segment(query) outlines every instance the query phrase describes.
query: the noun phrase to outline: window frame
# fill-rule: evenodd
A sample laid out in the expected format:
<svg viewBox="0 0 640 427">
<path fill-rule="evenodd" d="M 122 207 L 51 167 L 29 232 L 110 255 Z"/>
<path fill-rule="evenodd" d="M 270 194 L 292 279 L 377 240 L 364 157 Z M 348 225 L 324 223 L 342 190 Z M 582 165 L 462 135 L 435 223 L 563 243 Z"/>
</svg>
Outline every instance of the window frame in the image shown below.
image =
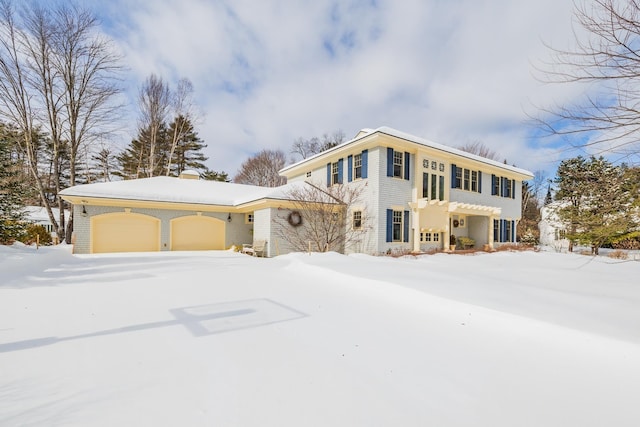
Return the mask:
<svg viewBox="0 0 640 427">
<path fill-rule="evenodd" d="M 362 153 L 358 153 L 353 155 L 353 179 L 362 179 Z"/>
<path fill-rule="evenodd" d="M 404 153 L 400 151 L 393 150 L 393 178 L 403 178 L 404 176 L 403 171 L 404 173 Z"/>
<path fill-rule="evenodd" d="M 404 212 L 401 210 L 392 210 L 392 231 L 391 238 L 392 236 L 391 242 L 395 243 L 398 242 L 403 242 L 403 220 Z"/>
<path fill-rule="evenodd" d="M 354 210 L 352 213 L 352 229 L 355 230 L 362 230 L 363 224 L 363 218 L 362 211 L 360 210 Z"/>
<path fill-rule="evenodd" d="M 331 185 L 334 185 L 339 184 L 339 162 L 332 162 L 331 165 Z"/>
</svg>

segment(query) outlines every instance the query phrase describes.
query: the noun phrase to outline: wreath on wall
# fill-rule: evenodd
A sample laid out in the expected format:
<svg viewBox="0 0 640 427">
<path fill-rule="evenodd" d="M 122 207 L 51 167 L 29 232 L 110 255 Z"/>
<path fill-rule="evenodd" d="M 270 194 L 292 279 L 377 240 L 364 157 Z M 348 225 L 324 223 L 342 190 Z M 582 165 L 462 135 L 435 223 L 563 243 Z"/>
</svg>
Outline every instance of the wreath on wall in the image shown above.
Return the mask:
<svg viewBox="0 0 640 427">
<path fill-rule="evenodd" d="M 453 225 L 454 227 L 458 227 L 459 225 L 459 220 L 455 219 L 453 221 Z"/>
<path fill-rule="evenodd" d="M 295 227 L 300 226 L 302 223 L 302 217 L 299 211 L 293 211 L 291 212 L 290 212 L 287 218 L 288 223 L 292 226 Z"/>
</svg>

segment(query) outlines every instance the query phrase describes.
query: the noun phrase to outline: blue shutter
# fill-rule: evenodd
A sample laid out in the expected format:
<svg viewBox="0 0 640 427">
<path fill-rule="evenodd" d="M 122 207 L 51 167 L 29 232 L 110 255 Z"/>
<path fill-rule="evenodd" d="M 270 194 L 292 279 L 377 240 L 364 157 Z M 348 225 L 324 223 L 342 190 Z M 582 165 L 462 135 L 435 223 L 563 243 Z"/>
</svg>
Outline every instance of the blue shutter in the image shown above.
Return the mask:
<svg viewBox="0 0 640 427">
<path fill-rule="evenodd" d="M 512 185 L 511 198 L 514 199 L 515 199 L 515 191 L 516 185 L 515 187 L 516 181 L 514 180 L 511 181 Z"/>
<path fill-rule="evenodd" d="M 387 209 L 386 228 L 386 242 L 392 242 L 393 237 L 392 233 L 393 219 L 393 210 L 391 209 Z"/>
<path fill-rule="evenodd" d="M 407 210 L 405 210 L 404 213 L 404 225 L 403 223 L 404 229 L 404 242 L 409 242 L 409 216 L 410 212 Z"/>
<path fill-rule="evenodd" d="M 349 155 L 347 159 L 348 159 L 348 169 L 347 174 L 348 178 L 348 182 L 350 182 L 354 179 L 352 178 L 353 174 L 353 156 L 351 155 Z"/>
<path fill-rule="evenodd" d="M 504 177 L 500 177 L 500 196 L 505 197 L 506 191 L 506 184 L 505 179 Z"/>
<path fill-rule="evenodd" d="M 515 242 L 516 241 L 515 237 L 516 233 L 515 226 L 515 220 L 512 220 L 511 223 L 511 242 Z"/>
<path fill-rule="evenodd" d="M 393 149 L 391 148 L 387 148 L 387 176 L 389 177 L 393 177 Z"/>
<path fill-rule="evenodd" d="M 342 158 L 338 160 L 338 184 L 342 184 L 343 182 L 343 160 Z"/>
<path fill-rule="evenodd" d="M 364 179 L 368 177 L 368 172 L 367 174 L 368 166 L 368 150 L 363 150 L 362 153 L 362 178 Z"/>
<path fill-rule="evenodd" d="M 457 168 L 455 164 L 452 164 L 451 167 L 451 188 L 456 188 L 456 180 Z"/>
<path fill-rule="evenodd" d="M 327 166 L 327 187 L 330 187 L 331 185 L 331 163 L 328 163 Z"/>
<path fill-rule="evenodd" d="M 404 161 L 404 179 L 406 180 L 410 180 L 410 162 L 411 156 L 409 152 L 405 152 Z"/>
<path fill-rule="evenodd" d="M 496 175 L 492 174 L 491 177 L 491 193 L 492 195 L 496 195 L 496 179 L 497 179 Z"/>
<path fill-rule="evenodd" d="M 506 220 L 501 220 L 501 242 L 507 242 L 507 235 L 506 224 Z"/>
<path fill-rule="evenodd" d="M 482 192 L 482 172 L 480 171 L 478 171 L 478 186 L 477 190 L 479 194 L 480 193 Z"/>
</svg>

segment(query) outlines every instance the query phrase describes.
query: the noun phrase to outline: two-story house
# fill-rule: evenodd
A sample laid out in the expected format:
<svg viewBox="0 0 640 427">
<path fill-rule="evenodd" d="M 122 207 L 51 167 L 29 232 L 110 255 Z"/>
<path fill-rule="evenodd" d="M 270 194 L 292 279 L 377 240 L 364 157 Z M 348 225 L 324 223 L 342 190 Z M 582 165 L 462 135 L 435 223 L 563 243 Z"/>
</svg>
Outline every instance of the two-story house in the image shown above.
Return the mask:
<svg viewBox="0 0 640 427">
<path fill-rule="evenodd" d="M 289 180 L 285 186 L 273 188 L 200 180 L 197 174 L 186 172 L 178 178 L 162 177 L 80 185 L 63 190 L 59 195 L 74 205 L 74 252 L 80 253 L 193 250 L 221 250 L 258 240 L 266 242 L 265 253 L 270 256 L 288 253 L 294 249 L 281 237 L 294 225 L 283 220 L 295 213 L 296 201 L 292 197 L 292 190 L 312 186 L 317 189 L 340 184 L 363 187 L 360 202 L 347 207 L 346 227 L 362 228 L 362 239 L 344 246 L 344 251 L 377 254 L 395 250 L 419 252 L 434 249 L 448 249 L 450 236 L 473 238 L 476 248 L 515 241 L 516 225 L 521 216 L 521 181 L 532 178 L 530 172 L 384 127 L 374 130 L 363 130 L 353 139 L 324 152 L 284 168 L 279 172 Z"/>
<path fill-rule="evenodd" d="M 367 180 L 367 185 L 362 187 L 365 194 L 361 205 L 349 207 L 347 226 L 363 223 L 365 214 L 370 226 L 367 237 L 355 247 L 346 247 L 345 252 L 379 253 L 397 250 L 424 251 L 431 249 L 448 249 L 451 235 L 473 238 L 476 247 L 490 246 L 515 241 L 516 226 L 521 217 L 521 181 L 533 178 L 531 172 L 435 143 L 386 127 L 382 127 L 374 130 L 364 129 L 353 139 L 324 152 L 284 168 L 280 172 L 289 182 L 308 181 L 327 186 L 340 184 L 351 185 Z"/>
</svg>

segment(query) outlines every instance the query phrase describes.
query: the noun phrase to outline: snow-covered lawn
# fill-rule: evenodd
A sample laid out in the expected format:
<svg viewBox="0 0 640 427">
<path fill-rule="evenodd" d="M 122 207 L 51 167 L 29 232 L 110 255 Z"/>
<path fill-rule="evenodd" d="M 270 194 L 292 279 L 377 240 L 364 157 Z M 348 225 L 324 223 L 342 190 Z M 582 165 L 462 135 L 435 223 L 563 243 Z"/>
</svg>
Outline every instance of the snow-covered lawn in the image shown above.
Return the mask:
<svg viewBox="0 0 640 427">
<path fill-rule="evenodd" d="M 334 254 L 292 254 L 270 259 L 254 258 L 232 252 L 72 255 L 66 246 L 36 249 L 15 246 L 0 248 L 0 426 L 301 426 L 639 426 L 640 417 L 640 263 L 545 252 L 509 252 L 468 256 L 438 255 L 415 258 L 392 258 Z"/>
</svg>

